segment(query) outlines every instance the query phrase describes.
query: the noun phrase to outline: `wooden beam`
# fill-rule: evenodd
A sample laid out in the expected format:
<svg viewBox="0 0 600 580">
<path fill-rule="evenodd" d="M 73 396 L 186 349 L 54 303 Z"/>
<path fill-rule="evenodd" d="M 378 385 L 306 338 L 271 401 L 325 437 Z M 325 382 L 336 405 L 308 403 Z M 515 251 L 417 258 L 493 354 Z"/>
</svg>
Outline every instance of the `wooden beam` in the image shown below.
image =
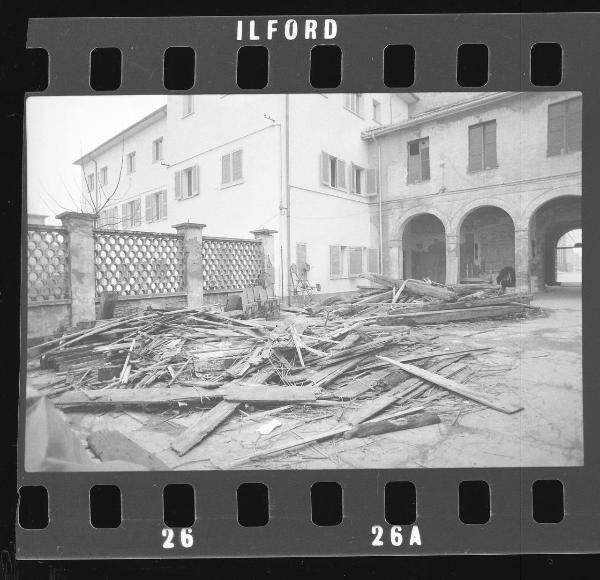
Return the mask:
<svg viewBox="0 0 600 580">
<path fill-rule="evenodd" d="M 475 401 L 501 412 L 511 414 L 520 411 L 523 407 L 502 402 L 492 395 L 483 395 L 449 378 L 437 374 L 428 370 L 406 363 L 401 363 L 393 359 L 386 357 L 379 356 L 377 357 L 429 382 L 461 396 Z"/>
<path fill-rule="evenodd" d="M 522 312 L 525 306 L 521 304 L 510 304 L 508 305 L 488 306 L 446 310 L 440 310 L 420 312 L 393 314 L 377 317 L 377 323 L 383 326 L 432 324 L 502 317 Z"/>
<path fill-rule="evenodd" d="M 240 404 L 236 402 L 221 401 L 218 405 L 200 417 L 198 421 L 178 437 L 171 442 L 171 447 L 180 457 L 197 445 L 204 439 L 218 426 L 236 411 Z"/>
<path fill-rule="evenodd" d="M 317 399 L 313 390 L 305 388 L 281 387 L 275 387 L 262 385 L 252 386 L 242 384 L 228 389 L 224 400 L 234 402 L 261 403 L 295 403 L 312 402 Z"/>
</svg>

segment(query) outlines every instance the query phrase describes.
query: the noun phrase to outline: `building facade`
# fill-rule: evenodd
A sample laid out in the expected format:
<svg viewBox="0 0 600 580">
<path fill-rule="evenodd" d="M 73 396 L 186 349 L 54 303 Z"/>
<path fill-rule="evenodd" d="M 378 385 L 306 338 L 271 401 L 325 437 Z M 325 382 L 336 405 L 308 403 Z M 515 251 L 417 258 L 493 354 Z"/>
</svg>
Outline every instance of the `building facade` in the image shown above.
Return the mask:
<svg viewBox="0 0 600 580">
<path fill-rule="evenodd" d="M 205 223 L 208 236 L 247 237 L 252 229 L 275 229 L 276 285 L 279 295 L 290 295 L 298 278 L 289 274 L 292 269 L 326 294 L 356 289 L 361 271 L 382 271 L 398 277 L 429 278 L 443 283 L 493 279 L 505 265 L 516 268 L 519 287 L 537 289 L 556 278 L 555 247 L 559 237 L 579 225 L 581 186 L 581 96 L 575 93 L 548 93 L 354 94 L 238 95 L 169 95 L 168 104 L 74 162 L 82 167 L 83 197 L 96 202 L 100 227 L 172 232 L 171 225 L 186 222 Z"/>
</svg>

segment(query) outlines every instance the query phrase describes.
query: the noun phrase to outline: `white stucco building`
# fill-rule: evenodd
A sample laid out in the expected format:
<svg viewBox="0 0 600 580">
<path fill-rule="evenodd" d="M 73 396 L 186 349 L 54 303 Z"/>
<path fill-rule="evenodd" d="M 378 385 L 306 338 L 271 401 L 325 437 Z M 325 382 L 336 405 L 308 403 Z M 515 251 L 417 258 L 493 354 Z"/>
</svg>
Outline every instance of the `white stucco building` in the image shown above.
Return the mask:
<svg viewBox="0 0 600 580">
<path fill-rule="evenodd" d="M 341 94 L 169 96 L 167 104 L 74 162 L 82 168 L 84 201 L 93 199 L 93 207 L 100 209 L 100 227 L 172 232 L 172 225 L 188 221 L 206 224 L 206 236 L 251 237 L 249 231 L 264 228 L 275 229 L 276 287 L 281 295 L 287 295 L 289 264 L 310 264 L 309 283 L 320 284 L 322 294 L 355 289 L 359 272 L 379 269 L 379 239 L 370 227 L 369 204 L 377 198 L 377 165 L 369 162 L 369 143 L 360 137 L 363 131 L 407 119 L 409 106 L 418 100 L 413 94 Z"/>
</svg>

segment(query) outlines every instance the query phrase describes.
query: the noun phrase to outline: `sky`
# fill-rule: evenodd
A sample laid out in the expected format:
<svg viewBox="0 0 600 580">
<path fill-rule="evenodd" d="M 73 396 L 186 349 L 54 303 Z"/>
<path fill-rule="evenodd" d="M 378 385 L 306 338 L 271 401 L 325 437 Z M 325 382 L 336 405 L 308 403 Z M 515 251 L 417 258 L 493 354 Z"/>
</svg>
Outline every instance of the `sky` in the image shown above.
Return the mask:
<svg viewBox="0 0 600 580">
<path fill-rule="evenodd" d="M 64 211 L 73 211 L 78 209 L 82 183 L 80 168 L 72 163 L 77 159 L 114 135 L 166 103 L 166 96 L 135 96 L 28 97 L 26 104 L 27 182 L 27 213 L 46 215 L 51 218 Z M 54 219 L 47 219 L 46 223 L 58 223 Z"/>
</svg>

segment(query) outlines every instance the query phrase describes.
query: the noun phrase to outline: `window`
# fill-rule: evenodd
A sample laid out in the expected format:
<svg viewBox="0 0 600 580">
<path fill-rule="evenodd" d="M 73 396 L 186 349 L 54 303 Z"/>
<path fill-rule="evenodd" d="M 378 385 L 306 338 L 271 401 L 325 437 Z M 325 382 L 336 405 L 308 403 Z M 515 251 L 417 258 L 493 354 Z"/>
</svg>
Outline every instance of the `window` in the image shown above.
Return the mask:
<svg viewBox="0 0 600 580">
<path fill-rule="evenodd" d="M 152 146 L 152 162 L 154 163 L 159 162 L 163 160 L 163 138 L 161 137 L 153 141 Z"/>
<path fill-rule="evenodd" d="M 135 155 L 136 155 L 135 151 L 133 152 L 132 152 L 127 155 L 127 159 L 126 168 L 127 174 L 131 174 L 135 172 L 136 170 L 136 165 L 135 161 L 136 161 Z"/>
<path fill-rule="evenodd" d="M 376 248 L 369 248 L 367 254 L 367 266 L 368 272 L 375 273 L 379 273 L 379 250 Z"/>
<path fill-rule="evenodd" d="M 342 247 L 338 245 L 328 247 L 330 248 L 330 278 L 338 278 L 342 277 L 343 273 L 342 268 Z"/>
<path fill-rule="evenodd" d="M 372 105 L 372 120 L 378 123 L 381 123 L 381 103 L 373 98 Z"/>
<path fill-rule="evenodd" d="M 92 172 L 92 174 L 88 174 L 87 179 L 87 186 L 90 191 L 94 191 L 95 187 L 94 188 L 95 184 L 94 175 Z"/>
<path fill-rule="evenodd" d="M 364 185 L 363 181 L 364 179 L 364 169 L 353 164 L 351 166 L 351 192 L 359 195 L 363 193 L 364 189 Z"/>
<path fill-rule="evenodd" d="M 345 95 L 345 108 L 349 110 L 358 116 L 362 116 L 362 94 L 358 93 L 350 93 Z"/>
<path fill-rule="evenodd" d="M 199 194 L 199 165 L 194 165 L 175 173 L 175 199 L 179 200 L 191 197 Z"/>
<path fill-rule="evenodd" d="M 221 162 L 222 177 L 221 182 L 222 186 L 231 185 L 241 182 L 243 178 L 242 164 L 243 158 L 241 149 L 240 149 L 221 156 Z"/>
<path fill-rule="evenodd" d="M 496 142 L 496 120 L 469 126 L 469 163 L 468 168 L 471 172 L 491 169 L 497 167 Z"/>
<path fill-rule="evenodd" d="M 194 95 L 183 95 L 182 117 L 185 117 L 194 113 Z"/>
<path fill-rule="evenodd" d="M 124 229 L 127 229 L 141 225 L 141 201 L 138 199 L 124 203 L 121 207 L 122 211 L 122 225 Z"/>
<path fill-rule="evenodd" d="M 581 150 L 582 132 L 582 97 L 572 99 L 549 105 L 548 110 L 548 141 L 547 156 L 559 155 Z"/>
<path fill-rule="evenodd" d="M 429 149 L 429 137 L 426 138 L 408 142 L 407 180 L 408 183 L 414 183 L 429 180 L 430 176 Z"/>
<path fill-rule="evenodd" d="M 114 206 L 114 207 L 106 209 L 100 212 L 99 217 L 99 224 L 98 224 L 100 228 L 109 228 L 116 229 L 119 224 L 119 217 L 118 206 Z"/>
<path fill-rule="evenodd" d="M 363 272 L 363 247 L 349 247 L 348 250 L 348 277 L 356 277 Z"/>
<path fill-rule="evenodd" d="M 109 167 L 105 166 L 100 169 L 100 185 L 105 186 L 108 184 L 108 168 Z"/>
<path fill-rule="evenodd" d="M 333 188 L 346 189 L 346 166 L 345 162 L 322 151 L 321 156 L 321 178 L 323 183 Z"/>
<path fill-rule="evenodd" d="M 146 222 L 150 223 L 151 222 L 164 219 L 167 217 L 167 198 L 166 191 L 162 191 L 146 195 L 145 200 L 145 214 Z"/>
</svg>

